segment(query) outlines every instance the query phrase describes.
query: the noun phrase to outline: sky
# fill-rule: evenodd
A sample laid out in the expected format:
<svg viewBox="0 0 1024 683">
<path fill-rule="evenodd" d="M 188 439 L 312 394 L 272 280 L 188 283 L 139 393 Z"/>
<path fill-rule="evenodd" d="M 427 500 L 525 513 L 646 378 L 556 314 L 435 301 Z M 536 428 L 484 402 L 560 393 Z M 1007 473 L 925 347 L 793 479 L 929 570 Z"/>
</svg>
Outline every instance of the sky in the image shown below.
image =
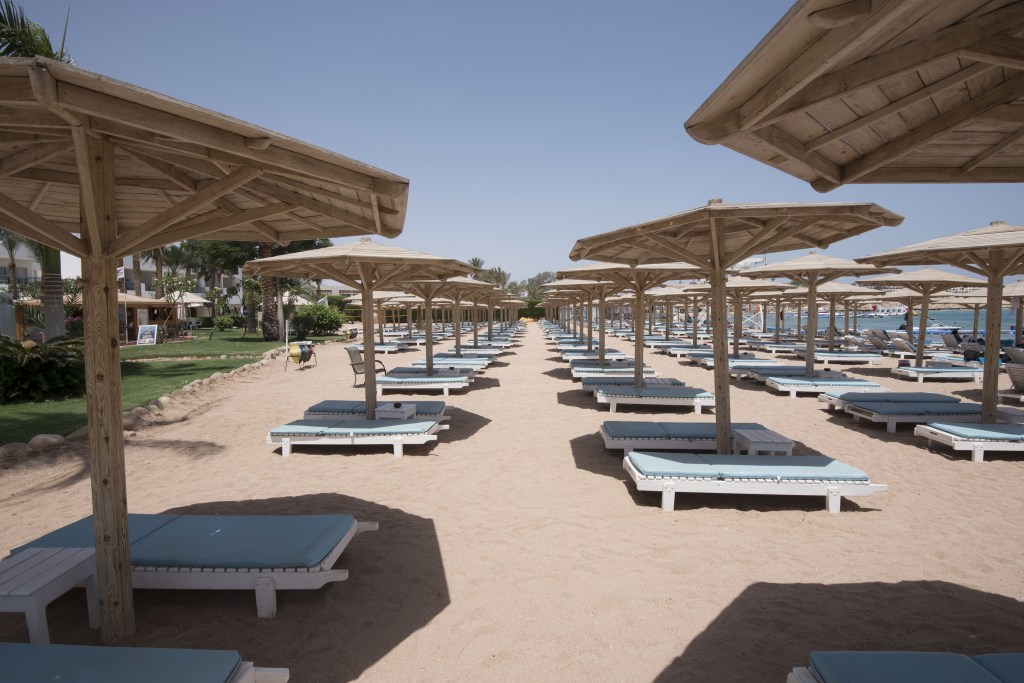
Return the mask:
<svg viewBox="0 0 1024 683">
<path fill-rule="evenodd" d="M 80 0 L 72 3 L 66 46 L 77 66 L 227 114 L 326 148 L 410 179 L 410 199 L 404 233 L 391 244 L 457 259 L 483 258 L 485 267 L 502 267 L 516 280 L 573 266 L 567 255 L 577 239 L 697 207 L 716 197 L 729 202 L 871 201 L 907 217 L 900 227 L 879 229 L 831 246 L 827 254 L 851 258 L 986 225 L 993 219 L 1024 225 L 1021 185 L 852 185 L 821 195 L 804 182 L 723 147 L 702 145 L 685 134 L 684 122 L 785 13 L 791 0 L 655 0 L 566 2 L 525 0 L 390 0 L 386 2 L 221 0 L 161 2 L 153 0 Z M 60 42 L 68 0 L 21 0 L 29 16 Z M 769 255 L 769 263 L 805 252 Z M 69 261 L 64 274 L 76 274 Z"/>
</svg>

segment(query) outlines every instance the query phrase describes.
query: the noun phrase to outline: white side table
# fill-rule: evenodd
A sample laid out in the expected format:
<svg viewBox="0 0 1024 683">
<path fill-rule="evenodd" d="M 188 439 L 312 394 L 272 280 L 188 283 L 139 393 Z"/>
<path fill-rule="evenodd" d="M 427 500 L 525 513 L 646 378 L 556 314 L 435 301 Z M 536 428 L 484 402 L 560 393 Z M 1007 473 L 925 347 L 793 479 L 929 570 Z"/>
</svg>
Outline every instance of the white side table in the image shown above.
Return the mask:
<svg viewBox="0 0 1024 683">
<path fill-rule="evenodd" d="M 97 593 L 95 552 L 94 548 L 30 548 L 0 561 L 0 612 L 23 612 L 26 616 L 30 643 L 50 643 L 45 609 L 51 602 L 76 586 L 85 585 L 90 627 L 96 629 L 100 626 L 98 597 Z"/>
<path fill-rule="evenodd" d="M 416 404 L 404 402 L 399 403 L 391 402 L 378 404 L 375 411 L 375 419 L 399 419 L 408 420 L 414 417 L 416 409 Z"/>
<path fill-rule="evenodd" d="M 774 453 L 791 456 L 795 442 L 769 429 L 736 429 L 734 435 L 735 449 L 737 453 L 745 452 L 749 455 L 758 455 Z"/>
</svg>

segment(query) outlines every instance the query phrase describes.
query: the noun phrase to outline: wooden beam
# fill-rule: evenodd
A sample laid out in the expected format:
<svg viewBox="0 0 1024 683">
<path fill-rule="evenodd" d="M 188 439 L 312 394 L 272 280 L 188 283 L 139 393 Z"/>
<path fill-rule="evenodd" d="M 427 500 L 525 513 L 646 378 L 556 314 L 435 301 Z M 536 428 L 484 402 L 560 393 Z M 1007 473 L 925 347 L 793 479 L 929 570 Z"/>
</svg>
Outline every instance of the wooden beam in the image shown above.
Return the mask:
<svg viewBox="0 0 1024 683">
<path fill-rule="evenodd" d="M 118 287 L 114 257 L 105 249 L 117 235 L 114 176 L 114 145 L 108 140 L 86 136 L 79 151 L 80 174 L 91 191 L 83 194 L 83 214 L 89 221 L 101 221 L 88 227 L 90 253 L 82 259 L 86 390 L 89 433 L 94 530 L 102 639 L 107 643 L 123 641 L 135 632 L 135 622 L 128 538 L 127 496 L 124 456 L 119 348 Z"/>
<path fill-rule="evenodd" d="M 966 20 L 938 32 L 871 56 L 825 74 L 809 83 L 798 93 L 770 116 L 762 119 L 758 125 L 762 126 L 776 123 L 794 113 L 833 101 L 857 90 L 870 87 L 919 69 L 956 54 L 961 50 L 982 42 L 1002 32 L 1012 33 L 1024 27 L 1024 5 L 1017 2 L 975 18 Z"/>
<path fill-rule="evenodd" d="M 156 158 L 148 154 L 143 153 L 129 146 L 123 146 L 122 149 L 131 156 L 164 176 L 178 187 L 190 193 L 197 191 L 197 184 L 192 178 L 172 164 Z"/>
<path fill-rule="evenodd" d="M 287 176 L 275 175 L 267 175 L 266 179 L 275 184 L 290 188 L 307 193 L 318 199 L 345 204 L 372 212 L 374 206 L 377 206 L 381 216 L 399 215 L 399 211 L 381 204 L 378 195 L 370 194 L 371 201 L 365 201 L 359 198 L 359 192 L 353 197 L 321 187 L 311 185 Z"/>
<path fill-rule="evenodd" d="M 0 178 L 7 177 L 23 170 L 44 162 L 54 157 L 73 149 L 74 145 L 70 140 L 53 142 L 43 142 L 11 155 L 0 161 Z"/>
<path fill-rule="evenodd" d="M 911 183 L 915 182 L 928 183 L 1015 183 L 1024 182 L 1024 170 L 1010 167 L 978 167 L 966 173 L 955 167 L 946 168 L 942 167 L 887 167 L 878 169 L 850 182 L 855 183 Z"/>
<path fill-rule="evenodd" d="M 1016 132 L 1006 137 L 998 143 L 992 146 L 959 168 L 961 173 L 969 173 L 979 166 L 983 162 L 1024 138 L 1024 127 Z"/>
<path fill-rule="evenodd" d="M 186 140 L 242 157 L 257 165 L 268 164 L 281 167 L 302 174 L 369 192 L 375 192 L 389 196 L 398 196 L 407 192 L 409 184 L 376 177 L 360 171 L 281 148 L 271 144 L 265 149 L 253 149 L 247 145 L 245 136 L 146 106 L 128 102 L 118 98 L 63 82 L 58 85 L 58 97 L 61 107 L 72 111 L 121 122 L 180 140 Z"/>
<path fill-rule="evenodd" d="M 72 173 L 34 168 L 16 173 L 11 177 L 72 186 L 78 187 L 79 183 L 79 177 L 77 173 Z M 114 180 L 117 187 L 137 187 L 158 190 L 178 190 L 178 185 L 168 180 L 153 178 L 118 177 Z"/>
<path fill-rule="evenodd" d="M 134 252 L 138 243 L 161 232 L 166 227 L 180 220 L 258 177 L 263 171 L 255 168 L 241 168 L 214 182 L 170 208 L 153 217 L 135 228 L 124 232 L 117 239 L 111 250 L 114 255 L 125 255 Z"/>
<path fill-rule="evenodd" d="M 890 163 L 924 144 L 949 132 L 978 114 L 1005 101 L 1017 98 L 1024 94 L 1024 74 L 1017 76 L 932 120 L 911 132 L 894 140 L 851 162 L 843 168 L 842 181 L 831 184 L 833 188 L 852 181 Z M 830 185 L 824 182 L 814 181 L 813 186 L 816 190 L 822 191 Z"/>
<path fill-rule="evenodd" d="M 959 52 L 963 58 L 975 60 L 1016 70 L 1024 70 L 1024 39 L 1003 34 L 994 36 Z"/>
<path fill-rule="evenodd" d="M 80 257 L 84 256 L 88 250 L 82 240 L 36 213 L 28 209 L 6 195 L 0 194 L 0 214 L 4 215 L 2 222 L 6 227 L 33 240 L 76 255 Z"/>
<path fill-rule="evenodd" d="M 867 16 L 871 10 L 871 0 L 850 0 L 849 2 L 812 13 L 808 15 L 807 20 L 813 25 L 820 28 L 829 29 L 837 28 Z"/>
<path fill-rule="evenodd" d="M 776 127 L 772 126 L 753 131 L 752 135 L 764 141 L 781 154 L 798 163 L 805 165 L 824 178 L 838 182 L 841 176 L 841 168 L 836 164 L 825 157 L 815 152 L 805 152 L 803 143 Z"/>
<path fill-rule="evenodd" d="M 921 89 L 851 122 L 804 144 L 803 148 L 805 152 L 811 152 L 875 123 L 902 110 L 940 93 L 959 86 L 967 80 L 982 75 L 995 67 L 989 64 L 974 64 L 965 69 L 933 83 Z"/>
<path fill-rule="evenodd" d="M 221 210 L 208 212 L 213 215 L 206 219 L 202 216 L 184 221 L 179 225 L 172 225 L 136 245 L 132 251 L 136 252 L 154 248 L 162 245 L 187 239 L 197 239 L 214 235 L 218 232 L 230 229 L 243 224 L 252 224 L 259 219 L 286 213 L 294 207 L 284 204 L 278 204 L 246 210 L 241 210 L 236 208 L 218 204 Z M 265 229 L 260 229 L 253 225 L 254 230 L 261 234 L 261 239 L 253 241 L 262 241 L 281 242 L 281 237 L 279 233 Z"/>
<path fill-rule="evenodd" d="M 265 180 L 260 180 L 250 184 L 250 189 L 268 196 L 279 201 L 287 202 L 295 205 L 335 219 L 364 232 L 373 234 L 377 234 L 377 226 L 374 221 L 354 212 L 309 197 L 301 193 L 283 188 Z"/>
<path fill-rule="evenodd" d="M 861 15 L 854 21 L 828 31 L 812 43 L 797 57 L 782 69 L 740 107 L 740 130 L 749 130 L 785 103 L 791 97 L 835 65 L 840 64 L 850 54 L 854 54 L 889 29 L 891 25 L 916 9 L 924 0 L 875 0 L 870 15 Z"/>
</svg>

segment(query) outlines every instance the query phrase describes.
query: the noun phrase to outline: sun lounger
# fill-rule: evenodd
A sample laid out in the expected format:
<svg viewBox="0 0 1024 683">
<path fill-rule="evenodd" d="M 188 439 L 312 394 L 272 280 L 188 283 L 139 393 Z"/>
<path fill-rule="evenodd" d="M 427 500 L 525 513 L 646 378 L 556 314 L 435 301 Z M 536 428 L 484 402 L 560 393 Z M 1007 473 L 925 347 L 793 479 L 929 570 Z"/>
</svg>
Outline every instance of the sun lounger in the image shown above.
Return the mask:
<svg viewBox="0 0 1024 683">
<path fill-rule="evenodd" d="M 825 391 L 837 389 L 843 389 L 849 391 L 867 391 L 882 390 L 882 386 L 877 383 L 864 380 L 848 379 L 805 378 L 793 377 L 769 377 L 766 381 L 767 386 L 781 393 L 789 393 L 791 398 L 796 398 L 799 393 L 812 393 L 819 394 Z"/>
<path fill-rule="evenodd" d="M 465 377 L 472 378 L 473 374 L 477 372 L 477 368 L 471 367 L 443 365 L 439 363 L 435 363 L 430 376 L 459 377 Z M 397 367 L 387 371 L 386 375 L 390 377 L 424 377 L 428 376 L 427 369 L 425 366 L 404 366 L 402 367 Z"/>
<path fill-rule="evenodd" d="M 448 396 L 451 390 L 468 388 L 471 378 L 463 375 L 451 376 L 446 376 L 435 374 L 428 376 L 400 376 L 378 375 L 376 379 L 377 396 L 382 396 L 385 390 L 403 391 L 438 390 L 442 391 L 443 395 Z"/>
<path fill-rule="evenodd" d="M 592 351 L 564 351 L 560 353 L 563 361 L 582 360 L 592 360 L 601 359 L 600 351 L 594 350 Z M 604 356 L 607 359 L 622 359 L 626 358 L 626 353 L 610 349 L 606 349 Z"/>
<path fill-rule="evenodd" d="M 709 351 L 710 347 L 703 345 L 693 346 L 688 344 L 684 345 L 678 345 L 663 347 L 658 350 L 664 354 L 673 356 L 678 358 L 689 354 L 695 351 Z"/>
<path fill-rule="evenodd" d="M 606 448 L 610 450 L 624 450 L 624 455 L 636 450 L 668 450 L 679 451 L 702 450 L 717 451 L 716 425 L 712 423 L 670 422 L 614 421 L 609 420 L 602 423 L 600 430 Z M 740 430 L 768 430 L 760 423 L 732 423 L 733 437 L 728 449 L 735 454 L 739 453 L 735 439 L 735 431 Z M 789 440 L 789 452 L 795 443 Z"/>
<path fill-rule="evenodd" d="M 580 379 L 590 377 L 633 377 L 635 372 L 633 365 L 591 366 L 584 366 L 571 366 L 571 372 L 573 379 Z M 652 368 L 648 366 L 644 366 L 642 372 L 643 376 L 648 377 L 657 377 L 657 372 Z"/>
<path fill-rule="evenodd" d="M 374 343 L 374 349 L 375 353 L 388 354 L 404 351 L 408 346 L 407 344 L 391 343 Z M 360 351 L 364 350 L 362 342 L 350 345 L 350 348 Z"/>
<path fill-rule="evenodd" d="M 844 410 L 847 404 L 852 401 L 871 402 L 932 403 L 958 403 L 962 400 L 957 397 L 943 394 L 924 392 L 888 392 L 883 389 L 876 392 L 850 392 L 843 390 L 829 390 L 819 395 L 818 400 L 827 403 L 830 412 L 835 409 Z"/>
<path fill-rule="evenodd" d="M 773 359 L 761 359 L 750 356 L 737 358 L 733 357 L 728 358 L 727 364 L 730 369 L 737 368 L 750 368 L 777 365 L 777 361 Z M 715 362 L 714 357 L 708 356 L 697 358 L 691 356 L 691 360 L 701 367 L 709 369 L 714 368 Z"/>
<path fill-rule="evenodd" d="M 402 457 L 404 444 L 417 445 L 437 440 L 437 432 L 449 427 L 431 420 L 405 419 L 366 419 L 326 421 L 319 419 L 302 419 L 268 430 L 267 444 L 281 444 L 283 457 L 289 457 L 293 446 L 300 445 L 333 446 L 392 445 L 395 457 Z"/>
<path fill-rule="evenodd" d="M 976 403 L 895 402 L 881 401 L 870 402 L 850 401 L 846 403 L 845 412 L 853 416 L 855 420 L 863 419 L 871 422 L 884 423 L 888 432 L 894 433 L 898 424 L 905 423 L 917 424 L 932 421 L 980 422 L 981 416 L 981 405 Z"/>
<path fill-rule="evenodd" d="M 114 647 L 20 643 L 0 642 L 0 659 L 3 663 L 0 673 L 0 682 L 32 683 L 39 681 L 60 681 L 64 683 L 170 683 L 185 681 L 193 683 L 285 683 L 289 677 L 288 669 L 254 667 L 251 662 L 244 662 L 237 651 L 168 648 Z"/>
<path fill-rule="evenodd" d="M 879 363 L 882 359 L 881 354 L 873 353 L 833 351 L 833 352 L 818 350 L 814 352 L 814 362 L 827 363 L 856 364 L 869 364 L 874 365 Z M 806 350 L 798 350 L 795 354 L 802 358 L 806 357 Z"/>
<path fill-rule="evenodd" d="M 787 678 L 787 683 L 856 683 L 861 682 L 884 683 L 1020 683 L 1024 666 L 1024 653 L 998 653 L 973 656 L 940 652 L 882 652 L 852 651 L 848 652 L 810 652 L 810 666 L 794 668 Z"/>
<path fill-rule="evenodd" d="M 871 484 L 868 475 L 859 469 L 825 456 L 769 456 L 703 455 L 687 453 L 648 453 L 635 450 L 624 457 L 623 466 L 640 491 L 656 491 L 662 494 L 661 506 L 664 511 L 674 510 L 675 493 L 723 493 L 769 495 L 819 495 L 825 497 L 828 512 L 839 513 L 841 497 L 866 496 L 887 490 L 887 485 Z"/>
<path fill-rule="evenodd" d="M 917 383 L 922 383 L 927 379 L 944 379 L 981 381 L 983 369 L 979 368 L 953 367 L 928 367 L 924 368 L 910 367 L 896 367 L 891 370 L 892 374 L 903 379 L 916 379 Z"/>
<path fill-rule="evenodd" d="M 973 462 L 983 462 L 985 451 L 1024 451 L 1024 424 L 966 424 L 929 422 L 915 427 L 915 435 L 922 436 L 928 440 L 929 449 L 934 441 L 949 446 L 956 451 L 970 451 Z"/>
<path fill-rule="evenodd" d="M 265 516 L 128 514 L 128 531 L 133 587 L 139 589 L 255 590 L 258 616 L 273 617 L 276 613 L 276 590 L 318 589 L 330 582 L 345 581 L 348 577 L 348 570 L 332 568 L 356 534 L 377 529 L 377 522 L 357 522 L 351 515 L 287 515 Z M 95 546 L 93 524 L 91 515 L 12 550 L 12 555 L 31 547 L 81 548 Z"/>
<path fill-rule="evenodd" d="M 586 391 L 594 393 L 600 388 L 622 387 L 623 386 L 634 387 L 635 377 L 630 376 L 628 377 L 590 377 L 581 379 L 581 388 Z M 647 388 L 668 386 L 685 387 L 686 383 L 674 378 L 646 377 L 643 380 L 643 387 Z"/>
<path fill-rule="evenodd" d="M 317 403 L 307 408 L 303 416 L 304 420 L 338 421 L 347 420 L 365 419 L 366 406 L 364 401 L 346 400 L 326 400 Z M 418 420 L 431 420 L 437 422 L 449 421 L 450 416 L 445 414 L 446 404 L 442 401 L 416 401 L 406 404 L 415 406 L 414 418 Z"/>
<path fill-rule="evenodd" d="M 692 406 L 697 414 L 702 414 L 702 408 L 713 408 L 715 403 L 714 395 L 702 389 L 686 387 L 657 387 L 637 389 L 629 386 L 621 387 L 603 387 L 596 390 L 595 394 L 598 404 L 608 404 L 611 413 L 615 413 L 619 405 Z"/>
<path fill-rule="evenodd" d="M 806 376 L 806 369 L 804 365 L 780 365 L 769 365 L 738 367 L 730 368 L 730 374 L 738 378 L 746 377 L 764 384 L 771 377 L 793 377 L 802 378 Z M 844 373 L 826 369 L 814 371 L 814 378 L 837 379 L 850 379 Z"/>
<path fill-rule="evenodd" d="M 1013 363 L 1006 363 L 1003 367 L 1012 385 L 1012 389 L 1004 391 L 1000 391 L 998 395 L 1001 400 L 1024 402 L 1024 365 Z"/>
</svg>

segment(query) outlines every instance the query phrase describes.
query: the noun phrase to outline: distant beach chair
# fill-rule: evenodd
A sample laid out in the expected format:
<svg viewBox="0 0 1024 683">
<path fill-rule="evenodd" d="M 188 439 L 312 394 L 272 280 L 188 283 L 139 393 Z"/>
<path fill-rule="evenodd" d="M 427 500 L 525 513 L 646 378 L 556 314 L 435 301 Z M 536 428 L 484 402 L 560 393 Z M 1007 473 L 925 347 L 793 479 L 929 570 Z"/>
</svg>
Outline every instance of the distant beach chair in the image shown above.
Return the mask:
<svg viewBox="0 0 1024 683">
<path fill-rule="evenodd" d="M 926 367 L 922 368 L 912 367 L 896 367 L 891 369 L 892 374 L 903 379 L 915 379 L 918 383 L 922 383 L 927 379 L 942 380 L 972 380 L 976 382 L 981 381 L 983 368 L 953 367 Z"/>
<path fill-rule="evenodd" d="M 885 424 L 888 432 L 894 433 L 898 424 L 907 423 L 919 424 L 935 420 L 955 422 L 981 422 L 981 404 L 961 402 L 957 403 L 876 401 L 872 402 L 853 400 L 846 403 L 845 412 L 853 416 L 855 420 L 863 419 L 872 422 Z M 1002 412 L 1015 409 L 1005 407 L 996 412 L 998 417 L 1007 421 L 1020 421 L 1019 417 Z"/>
<path fill-rule="evenodd" d="M 415 391 L 440 390 L 445 396 L 449 395 L 451 390 L 464 389 L 468 387 L 473 378 L 464 374 L 442 375 L 435 373 L 431 375 L 407 375 L 401 376 L 377 375 L 376 380 L 377 396 L 383 396 L 385 390 L 400 391 Z"/>
<path fill-rule="evenodd" d="M 304 411 L 303 420 L 324 420 L 333 421 L 365 419 L 366 405 L 364 401 L 348 400 L 323 400 L 311 406 Z M 408 404 L 414 406 L 413 418 L 419 420 L 430 420 L 441 422 L 449 420 L 451 416 L 445 415 L 446 405 L 443 401 L 416 401 Z"/>
<path fill-rule="evenodd" d="M 134 683 L 141 680 L 150 683 L 169 683 L 181 681 L 197 683 L 285 683 L 289 678 L 289 669 L 254 667 L 252 663 L 243 661 L 237 651 L 168 648 L 122 647 L 48 644 L 0 642 L 0 658 L 3 662 L 0 681 L 61 681 L 65 683 Z"/>
<path fill-rule="evenodd" d="M 934 441 L 951 447 L 956 451 L 970 451 L 972 462 L 983 462 L 985 451 L 1024 451 L 1024 424 L 981 424 L 929 423 L 915 427 L 915 435 L 927 438 L 929 449 Z"/>
<path fill-rule="evenodd" d="M 636 389 L 630 386 L 609 386 L 596 389 L 595 394 L 598 404 L 608 404 L 611 413 L 616 413 L 618 405 L 690 406 L 694 408 L 696 414 L 701 414 L 703 408 L 713 408 L 715 404 L 715 398 L 713 394 L 702 389 L 696 388 L 667 386 Z"/>
<path fill-rule="evenodd" d="M 826 391 L 819 395 L 818 400 L 827 403 L 830 412 L 835 409 L 844 410 L 847 404 L 858 401 L 865 402 L 938 403 L 961 403 L 961 398 L 944 394 L 925 392 L 891 392 L 884 390 L 865 392 L 852 392 L 840 389 Z"/>
<path fill-rule="evenodd" d="M 348 578 L 348 570 L 332 568 L 356 534 L 377 530 L 377 522 L 358 522 L 350 515 L 283 515 L 261 516 L 144 514 L 128 514 L 128 533 L 133 589 L 255 590 L 258 617 L 274 617 L 277 609 L 276 590 L 311 590 Z M 12 556 L 29 547 L 85 548 L 95 545 L 93 519 L 89 516 L 12 550 Z"/>
<path fill-rule="evenodd" d="M 436 433 L 449 427 L 432 420 L 406 419 L 345 419 L 325 422 L 321 419 L 302 419 L 268 430 L 267 444 L 279 444 L 282 448 L 282 457 L 288 457 L 295 445 L 335 446 L 392 445 L 394 457 L 403 457 L 405 445 L 418 445 L 437 440 Z"/>
<path fill-rule="evenodd" d="M 365 376 L 365 364 L 361 348 L 355 348 L 354 345 L 346 347 L 350 362 L 350 365 L 354 375 L 354 382 L 353 387 L 358 386 L 360 374 Z M 379 359 L 375 359 L 375 364 L 380 366 L 383 373 L 387 371 L 383 363 Z"/>
<path fill-rule="evenodd" d="M 635 381 L 635 377 L 589 377 L 581 379 L 581 389 L 590 393 L 594 393 L 601 388 L 611 387 L 634 386 Z M 643 377 L 643 388 L 663 387 L 667 386 L 680 387 L 685 387 L 686 383 L 674 378 L 650 377 Z"/>
<path fill-rule="evenodd" d="M 887 485 L 873 484 L 866 473 L 849 465 L 822 455 L 792 456 L 763 456 L 678 453 L 651 453 L 635 451 L 624 456 L 623 466 L 640 491 L 656 491 L 662 494 L 661 506 L 664 511 L 673 511 L 676 493 L 710 493 L 776 495 L 825 496 L 828 512 L 839 514 L 842 497 L 867 496 L 887 490 Z"/>
<path fill-rule="evenodd" d="M 718 451 L 716 423 L 616 421 L 609 420 L 602 423 L 600 430 L 606 448 L 612 450 L 622 449 L 625 455 L 634 450 L 668 450 L 679 451 L 702 450 Z M 728 450 L 735 454 L 740 454 L 742 448 L 746 447 L 750 455 L 769 451 L 792 456 L 794 442 L 758 423 L 732 423 L 732 433 Z M 738 434 L 744 438 L 737 439 Z"/>
<path fill-rule="evenodd" d="M 787 683 L 848 683 L 859 681 L 913 683 L 1019 683 L 1024 665 L 1024 653 L 988 654 L 970 657 L 960 654 L 937 652 L 881 652 L 851 651 L 847 652 L 810 652 L 809 667 L 795 667 L 787 677 Z"/>
<path fill-rule="evenodd" d="M 999 398 L 1003 400 L 1024 402 L 1024 364 L 1009 363 L 1002 366 L 1011 382 L 1012 390 L 998 392 Z"/>
<path fill-rule="evenodd" d="M 765 384 L 779 393 L 788 393 L 791 398 L 796 398 L 801 393 L 810 393 L 819 394 L 825 391 L 839 389 L 850 391 L 873 391 L 882 389 L 880 384 L 865 380 L 849 379 L 807 378 L 795 377 L 768 377 Z"/>
</svg>

